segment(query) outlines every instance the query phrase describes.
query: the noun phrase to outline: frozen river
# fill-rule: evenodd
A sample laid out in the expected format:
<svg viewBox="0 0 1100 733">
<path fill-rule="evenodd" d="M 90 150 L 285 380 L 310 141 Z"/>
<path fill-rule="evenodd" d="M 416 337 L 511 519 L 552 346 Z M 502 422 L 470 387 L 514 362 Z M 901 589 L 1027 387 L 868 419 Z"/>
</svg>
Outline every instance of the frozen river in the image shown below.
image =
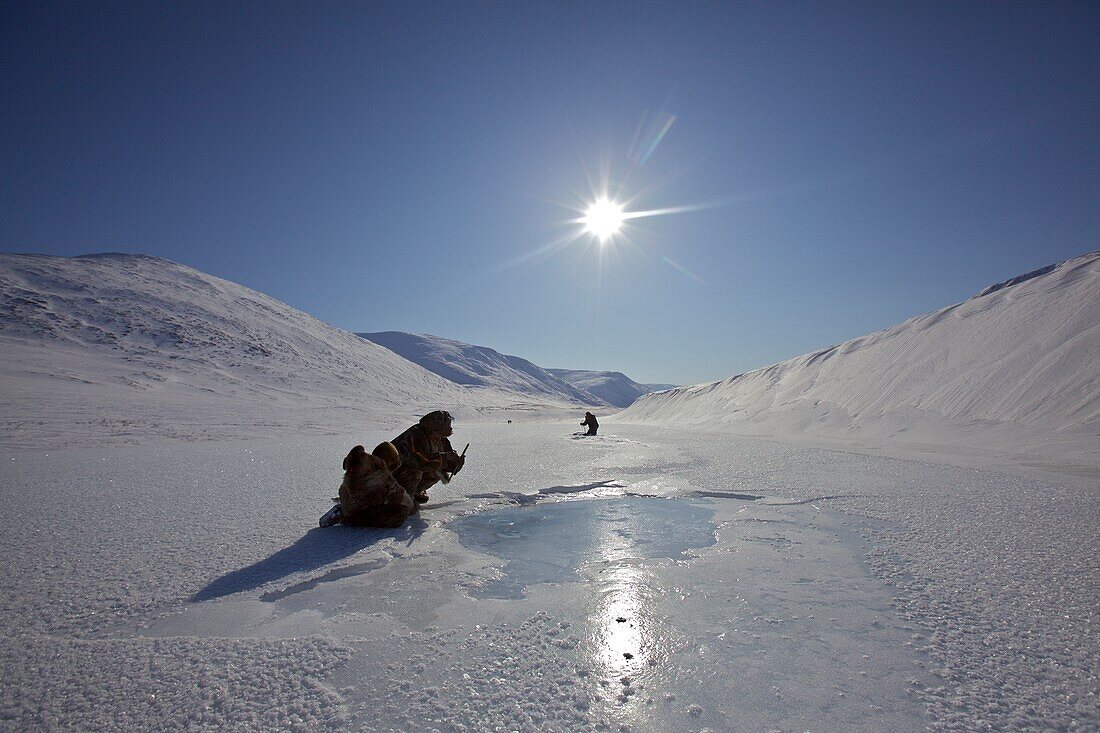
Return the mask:
<svg viewBox="0 0 1100 733">
<path fill-rule="evenodd" d="M 3 458 L 2 546 L 8 570 L 0 581 L 1 729 L 8 730 L 593 730 L 1094 730 L 1098 729 L 1098 478 L 989 466 L 953 466 L 941 459 L 903 460 L 724 436 L 607 424 L 598 438 L 577 438 L 564 423 L 456 425 L 455 444 L 471 443 L 466 469 L 448 486 L 436 486 L 421 516 L 397 531 L 315 527 L 340 481 L 339 462 L 354 442 L 371 446 L 388 435 L 7 453 Z"/>
</svg>

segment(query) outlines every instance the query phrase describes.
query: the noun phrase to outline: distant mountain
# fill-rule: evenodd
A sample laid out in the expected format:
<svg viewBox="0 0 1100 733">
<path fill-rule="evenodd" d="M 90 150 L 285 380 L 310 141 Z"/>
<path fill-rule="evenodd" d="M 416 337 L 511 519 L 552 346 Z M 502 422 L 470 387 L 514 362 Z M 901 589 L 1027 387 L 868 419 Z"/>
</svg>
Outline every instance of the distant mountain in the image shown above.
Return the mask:
<svg viewBox="0 0 1100 733">
<path fill-rule="evenodd" d="M 655 390 L 649 385 L 644 385 L 636 382 L 620 372 L 559 369 L 547 369 L 550 373 L 591 394 L 611 405 L 619 407 L 627 407 L 639 397 Z"/>
<path fill-rule="evenodd" d="M 74 257 L 0 254 L 0 445 L 50 446 L 104 439 L 144 441 L 150 436 L 190 439 L 347 430 L 364 423 L 398 424 L 410 416 L 443 406 L 453 410 L 496 409 L 530 401 L 526 396 L 492 390 L 463 389 L 382 347 L 311 317 L 259 292 L 170 261 L 141 255 L 109 254 Z"/>
<path fill-rule="evenodd" d="M 1091 253 L 990 286 L 968 300 L 851 341 L 724 380 L 643 396 L 617 419 L 683 425 L 765 435 L 815 435 L 856 440 L 942 444 L 960 441 L 991 449 L 1001 442 L 1048 454 L 1065 454 L 1077 461 L 1100 453 L 1100 251 Z"/>
<path fill-rule="evenodd" d="M 459 385 L 486 387 L 523 394 L 534 398 L 569 402 L 584 406 L 597 406 L 608 404 L 603 400 L 523 358 L 501 354 L 493 349 L 430 335 L 390 331 L 374 333 L 359 333 L 362 338 L 382 346 L 432 372 Z"/>
<path fill-rule="evenodd" d="M 651 392 L 657 392 L 676 388 L 682 385 L 673 384 L 653 383 L 643 385 Z"/>
</svg>

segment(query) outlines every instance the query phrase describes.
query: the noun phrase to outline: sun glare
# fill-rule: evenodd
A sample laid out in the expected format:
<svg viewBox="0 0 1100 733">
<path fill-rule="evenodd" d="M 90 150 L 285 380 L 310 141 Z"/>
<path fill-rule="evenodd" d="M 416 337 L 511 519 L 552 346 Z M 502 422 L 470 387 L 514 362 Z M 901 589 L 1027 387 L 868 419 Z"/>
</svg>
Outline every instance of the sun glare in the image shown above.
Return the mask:
<svg viewBox="0 0 1100 733">
<path fill-rule="evenodd" d="M 585 227 L 585 231 L 592 233 L 602 243 L 606 241 L 620 230 L 625 219 L 621 205 L 614 202 L 605 197 L 601 197 L 589 207 L 581 221 Z"/>
</svg>

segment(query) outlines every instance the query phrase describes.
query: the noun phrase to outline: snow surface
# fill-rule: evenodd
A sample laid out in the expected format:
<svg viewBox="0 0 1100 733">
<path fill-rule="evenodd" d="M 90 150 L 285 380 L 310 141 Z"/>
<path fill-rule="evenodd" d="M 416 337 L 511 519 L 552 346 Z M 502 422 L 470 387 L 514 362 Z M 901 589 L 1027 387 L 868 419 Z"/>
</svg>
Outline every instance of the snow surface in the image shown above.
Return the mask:
<svg viewBox="0 0 1100 733">
<path fill-rule="evenodd" d="M 548 371 L 587 392 L 594 395 L 606 403 L 618 407 L 627 407 L 642 395 L 654 391 L 652 387 L 635 382 L 623 373 L 614 371 L 599 371 L 560 369 L 549 369 Z"/>
<path fill-rule="evenodd" d="M 622 420 L 780 437 L 821 437 L 861 446 L 903 446 L 1013 455 L 1024 461 L 1063 466 L 1068 462 L 1091 468 L 1100 467 L 1100 252 L 1093 252 L 983 290 L 974 298 L 858 339 L 717 382 L 676 389 L 643 397 L 618 417 Z"/>
<path fill-rule="evenodd" d="M 494 349 L 430 335 L 389 331 L 376 333 L 362 333 L 358 335 L 390 350 L 455 384 L 496 388 L 500 390 L 520 393 L 533 397 L 571 403 L 581 406 L 596 406 L 606 404 L 600 397 L 574 386 L 570 381 L 523 358 L 502 354 Z"/>
<path fill-rule="evenodd" d="M 571 423 L 462 424 L 455 438 L 472 443 L 466 470 L 446 487 L 436 487 L 420 518 L 397 531 L 315 527 L 340 478 L 339 464 L 348 446 L 393 437 L 380 431 L 331 437 L 6 452 L 0 455 L 0 547 L 8 569 L 0 578 L 0 728 L 5 730 L 470 731 L 733 731 L 1099 730 L 1097 591 L 1099 495 L 1097 478 L 1019 469 L 956 467 L 931 458 L 904 460 L 785 445 L 758 439 L 608 422 L 598 439 L 574 436 Z"/>
<path fill-rule="evenodd" d="M 382 423 L 395 426 L 446 403 L 462 419 L 488 414 L 516 416 L 544 408 L 549 401 L 503 390 L 462 388 L 398 356 L 393 352 L 319 320 L 253 290 L 169 261 L 140 255 L 108 254 L 72 258 L 0 254 L 0 386 L 0 445 L 29 447 L 81 445 L 103 441 L 147 442 L 152 437 L 194 440 L 304 433 L 334 433 L 350 426 Z"/>
</svg>

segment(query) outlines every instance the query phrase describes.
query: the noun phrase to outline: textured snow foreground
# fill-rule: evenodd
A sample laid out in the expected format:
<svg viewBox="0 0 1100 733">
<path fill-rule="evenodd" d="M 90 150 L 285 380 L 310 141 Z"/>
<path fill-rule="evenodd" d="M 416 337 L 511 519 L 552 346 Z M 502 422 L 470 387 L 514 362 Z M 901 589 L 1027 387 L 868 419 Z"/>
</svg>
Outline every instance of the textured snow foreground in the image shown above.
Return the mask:
<svg viewBox="0 0 1100 733">
<path fill-rule="evenodd" d="M 607 425 L 600 438 L 575 438 L 564 424 L 458 425 L 456 440 L 473 442 L 467 468 L 449 487 L 437 487 L 422 517 L 399 530 L 317 529 L 314 524 L 336 488 L 342 454 L 354 443 L 374 444 L 383 434 L 304 439 L 6 453 L 2 458 L 2 613 L 0 727 L 5 730 L 358 730 L 369 731 L 626 730 L 669 731 L 1098 730 L 1097 529 L 1100 519 L 1097 477 L 1006 467 L 956 467 L 932 457 L 904 460 L 652 427 Z"/>
</svg>

